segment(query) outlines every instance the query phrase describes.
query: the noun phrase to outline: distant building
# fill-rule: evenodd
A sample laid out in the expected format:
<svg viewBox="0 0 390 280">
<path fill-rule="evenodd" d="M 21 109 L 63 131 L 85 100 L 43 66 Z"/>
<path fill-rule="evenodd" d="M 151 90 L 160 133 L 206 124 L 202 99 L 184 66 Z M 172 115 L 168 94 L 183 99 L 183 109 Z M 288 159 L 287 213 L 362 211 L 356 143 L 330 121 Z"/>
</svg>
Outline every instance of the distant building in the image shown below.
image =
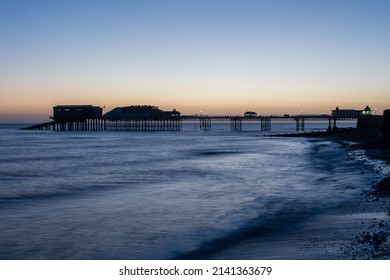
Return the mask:
<svg viewBox="0 0 390 280">
<path fill-rule="evenodd" d="M 53 108 L 53 114 L 52 118 L 56 121 L 84 121 L 87 119 L 92 119 L 101 118 L 102 116 L 102 108 L 97 106 L 87 105 L 59 105 L 54 107 Z"/>
<path fill-rule="evenodd" d="M 155 106 L 145 105 L 135 105 L 137 106 L 131 105 L 133 106 L 122 107 L 118 107 L 110 111 L 104 115 L 105 118 L 114 120 L 117 119 L 151 119 L 172 118 L 176 118 L 181 116 L 180 112 L 174 109 L 171 111 L 164 111 Z"/>
<path fill-rule="evenodd" d="M 248 111 L 244 113 L 244 117 L 250 118 L 251 117 L 257 117 L 257 113 L 256 112 Z"/>
<path fill-rule="evenodd" d="M 364 110 L 346 109 L 340 109 L 337 106 L 335 110 L 332 110 L 332 117 L 339 118 L 356 118 L 362 115 L 371 115 L 372 113 L 372 111 L 369 106 L 366 106 Z"/>
</svg>

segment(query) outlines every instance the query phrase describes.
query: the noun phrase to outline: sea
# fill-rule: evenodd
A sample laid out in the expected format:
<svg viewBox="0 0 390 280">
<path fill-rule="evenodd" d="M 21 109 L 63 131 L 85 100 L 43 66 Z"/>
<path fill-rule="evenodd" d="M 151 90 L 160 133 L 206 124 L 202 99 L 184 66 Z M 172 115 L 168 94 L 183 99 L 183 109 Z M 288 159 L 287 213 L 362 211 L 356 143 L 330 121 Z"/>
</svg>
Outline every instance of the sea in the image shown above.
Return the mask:
<svg viewBox="0 0 390 280">
<path fill-rule="evenodd" d="M 211 131 L 200 131 L 198 123 L 184 123 L 182 131 L 168 132 L 94 131 L 40 131 L 20 130 L 23 124 L 0 124 L 0 259 L 58 260 L 75 259 L 110 260 L 197 259 L 224 258 L 223 251 L 243 241 L 264 236 L 289 234 L 290 228 L 299 228 L 300 223 L 330 208 L 340 207 L 370 191 L 382 174 L 361 154 L 355 155 L 339 145 L 324 138 L 286 137 L 269 137 L 269 134 L 295 132 L 295 123 L 273 123 L 271 132 L 261 132 L 258 124 L 243 124 L 243 132 L 231 132 L 229 123 L 213 123 Z M 305 125 L 307 131 L 326 129 L 327 124 L 319 122 Z M 271 249 L 266 257 L 273 258 Z"/>
</svg>

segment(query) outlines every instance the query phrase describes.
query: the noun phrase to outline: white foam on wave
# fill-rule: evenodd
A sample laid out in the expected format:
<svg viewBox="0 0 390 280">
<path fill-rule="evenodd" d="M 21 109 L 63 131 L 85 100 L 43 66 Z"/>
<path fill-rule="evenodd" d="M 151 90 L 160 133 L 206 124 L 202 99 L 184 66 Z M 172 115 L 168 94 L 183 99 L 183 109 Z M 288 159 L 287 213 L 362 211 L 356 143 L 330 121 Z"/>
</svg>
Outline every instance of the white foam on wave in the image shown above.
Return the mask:
<svg viewBox="0 0 390 280">
<path fill-rule="evenodd" d="M 351 158 L 361 163 L 369 168 L 375 172 L 376 172 L 384 176 L 389 176 L 390 174 L 390 165 L 385 162 L 385 161 L 381 160 L 373 159 L 369 157 L 366 155 L 366 151 L 362 150 L 354 150 L 350 152 L 349 151 L 348 156 Z"/>
</svg>

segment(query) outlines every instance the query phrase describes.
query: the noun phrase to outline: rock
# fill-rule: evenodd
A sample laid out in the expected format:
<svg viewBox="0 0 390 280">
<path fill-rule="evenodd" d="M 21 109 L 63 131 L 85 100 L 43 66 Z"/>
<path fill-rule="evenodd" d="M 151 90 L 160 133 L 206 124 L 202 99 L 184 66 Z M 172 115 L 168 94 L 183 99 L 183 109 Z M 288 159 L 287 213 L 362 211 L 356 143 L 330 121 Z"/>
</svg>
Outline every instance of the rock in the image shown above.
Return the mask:
<svg viewBox="0 0 390 280">
<path fill-rule="evenodd" d="M 390 195 L 390 177 L 387 177 L 378 183 L 375 188 L 374 193 L 380 195 Z"/>
</svg>

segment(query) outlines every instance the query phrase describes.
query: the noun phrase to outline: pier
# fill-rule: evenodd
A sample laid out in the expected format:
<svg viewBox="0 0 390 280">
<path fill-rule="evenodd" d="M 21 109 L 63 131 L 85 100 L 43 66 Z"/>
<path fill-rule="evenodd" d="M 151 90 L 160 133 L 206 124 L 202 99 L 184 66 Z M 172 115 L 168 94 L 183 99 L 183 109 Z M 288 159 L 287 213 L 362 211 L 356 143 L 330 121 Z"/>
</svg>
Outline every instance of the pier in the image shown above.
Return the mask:
<svg viewBox="0 0 390 280">
<path fill-rule="evenodd" d="M 184 115 L 180 117 L 184 121 L 199 121 L 200 125 L 199 124 L 200 130 L 206 131 L 211 130 L 212 122 L 217 122 L 226 121 L 230 122 L 231 131 L 235 131 L 239 132 L 242 131 L 242 122 L 259 122 L 259 131 L 271 131 L 272 124 L 272 120 L 278 120 L 295 121 L 296 127 L 296 131 L 304 131 L 306 121 L 328 121 L 328 127 L 323 130 L 337 130 L 336 120 L 353 120 L 358 118 L 356 117 L 334 117 L 331 115 L 322 114 L 318 115 L 300 115 L 275 115 L 253 116 L 231 116 L 227 115 L 223 116 Z"/>
<path fill-rule="evenodd" d="M 329 115 L 317 115 L 277 116 L 259 116 L 250 118 L 242 116 L 209 116 L 183 115 L 183 116 L 172 118 L 145 118 L 121 119 L 95 118 L 82 120 L 54 121 L 34 125 L 24 128 L 30 130 L 76 131 L 181 131 L 183 122 L 198 122 L 199 131 L 212 131 L 212 123 L 225 122 L 230 122 L 230 129 L 234 132 L 239 132 L 243 131 L 243 122 L 258 122 L 259 131 L 271 131 L 272 127 L 272 120 L 283 120 L 295 122 L 296 131 L 304 131 L 306 122 L 313 121 L 328 121 L 328 127 L 324 127 L 324 130 L 332 131 L 337 129 L 337 121 L 342 120 L 352 120 L 357 118 L 335 118 Z"/>
<path fill-rule="evenodd" d="M 200 131 L 208 131 L 212 130 L 212 124 L 216 122 L 230 122 L 230 129 L 234 132 L 239 132 L 243 131 L 243 122 L 258 122 L 259 131 L 271 131 L 272 127 L 272 121 L 281 120 L 295 122 L 296 131 L 305 131 L 305 122 L 314 121 L 325 121 L 329 124 L 323 130 L 332 131 L 337 130 L 337 122 L 344 120 L 354 120 L 358 119 L 363 111 L 351 110 L 339 110 L 337 107 L 332 114 L 305 115 L 301 114 L 297 115 L 258 115 L 253 112 L 247 112 L 243 115 L 183 115 L 178 111 L 174 110 L 170 111 L 163 111 L 154 106 L 136 106 L 118 107 L 103 115 L 102 108 L 90 105 L 61 105 L 53 108 L 53 112 L 52 121 L 27 127 L 23 129 L 38 130 L 69 131 L 181 131 L 183 122 L 198 122 Z"/>
<path fill-rule="evenodd" d="M 114 131 L 181 131 L 182 127 L 182 123 L 180 119 L 176 118 L 172 119 L 167 118 L 159 119 L 146 119 L 139 118 L 135 119 L 122 119 L 110 120 L 102 119 L 105 124 L 105 130 Z"/>
</svg>

